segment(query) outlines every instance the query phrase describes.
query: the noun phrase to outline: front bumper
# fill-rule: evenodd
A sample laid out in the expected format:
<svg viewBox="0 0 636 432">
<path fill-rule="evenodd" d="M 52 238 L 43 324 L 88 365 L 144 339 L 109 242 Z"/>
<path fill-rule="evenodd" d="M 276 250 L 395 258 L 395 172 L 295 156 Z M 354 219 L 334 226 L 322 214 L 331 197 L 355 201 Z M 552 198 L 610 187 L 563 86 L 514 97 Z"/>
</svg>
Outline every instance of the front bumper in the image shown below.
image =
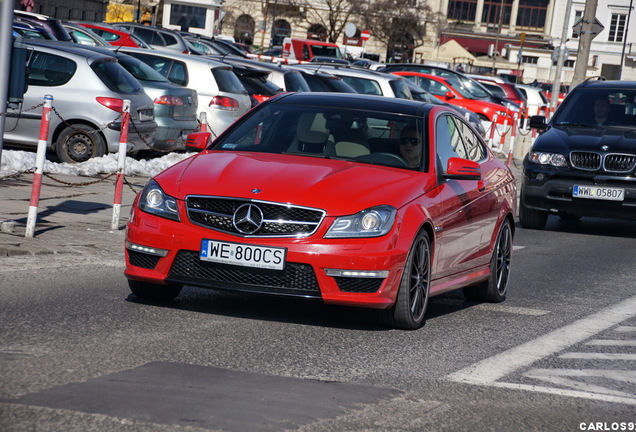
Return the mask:
<svg viewBox="0 0 636 432">
<path fill-rule="evenodd" d="M 326 303 L 382 309 L 390 306 L 394 303 L 409 245 L 400 249 L 393 232 L 384 237 L 368 239 L 323 239 L 321 231 L 305 239 L 285 238 L 250 238 L 244 239 L 193 225 L 189 221 L 173 222 L 135 210 L 127 228 L 127 245 L 131 244 L 157 248 L 167 251 L 164 257 L 126 248 L 126 278 L 161 284 L 191 285 L 208 288 L 322 299 Z M 203 238 L 256 245 L 287 248 L 286 265 L 283 271 L 261 269 L 208 262 L 199 259 L 199 252 Z M 328 276 L 327 272 L 333 269 L 359 271 L 385 271 L 386 277 Z"/>
<path fill-rule="evenodd" d="M 582 216 L 636 220 L 636 178 L 629 176 L 593 175 L 586 173 L 557 171 L 555 172 L 530 165 L 524 169 L 524 175 L 521 193 L 522 205 L 532 209 L 546 211 L 553 213 L 564 213 Z M 574 185 L 585 186 L 598 186 L 624 189 L 624 201 L 618 201 L 578 198 L 572 196 Z"/>
</svg>

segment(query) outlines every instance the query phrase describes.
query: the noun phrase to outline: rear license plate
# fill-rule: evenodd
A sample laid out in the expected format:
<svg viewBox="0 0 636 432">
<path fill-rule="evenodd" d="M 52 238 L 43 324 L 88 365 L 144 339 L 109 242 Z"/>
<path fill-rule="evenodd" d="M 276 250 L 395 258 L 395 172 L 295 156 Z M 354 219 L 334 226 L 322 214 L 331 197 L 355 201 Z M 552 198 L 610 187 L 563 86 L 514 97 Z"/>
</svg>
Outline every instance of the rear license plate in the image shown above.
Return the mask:
<svg viewBox="0 0 636 432">
<path fill-rule="evenodd" d="M 584 186 L 574 185 L 573 190 L 572 196 L 577 198 L 596 199 L 603 200 L 620 201 L 624 201 L 624 189 L 620 188 L 599 187 L 595 186 Z"/>
<path fill-rule="evenodd" d="M 262 246 L 237 243 L 214 241 L 216 240 L 203 239 L 201 244 L 200 257 L 201 261 L 207 261 L 240 266 L 278 270 L 283 270 L 285 262 L 286 248 L 266 247 Z"/>
</svg>

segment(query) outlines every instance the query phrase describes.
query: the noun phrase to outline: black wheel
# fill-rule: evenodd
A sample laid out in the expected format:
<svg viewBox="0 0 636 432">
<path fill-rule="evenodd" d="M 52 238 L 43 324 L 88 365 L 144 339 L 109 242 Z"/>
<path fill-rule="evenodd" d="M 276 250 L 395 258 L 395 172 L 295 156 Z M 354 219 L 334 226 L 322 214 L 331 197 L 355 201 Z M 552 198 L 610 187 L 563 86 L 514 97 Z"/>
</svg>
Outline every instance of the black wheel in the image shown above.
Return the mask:
<svg viewBox="0 0 636 432">
<path fill-rule="evenodd" d="M 431 277 L 430 242 L 428 235 L 425 231 L 421 231 L 416 237 L 407 257 L 396 301 L 392 307 L 384 311 L 387 324 L 394 328 L 409 330 L 417 329 L 424 324 L 424 319 L 428 303 Z"/>
<path fill-rule="evenodd" d="M 129 288 L 134 295 L 142 299 L 164 301 L 168 301 L 172 300 L 179 295 L 183 287 L 179 285 L 165 285 L 155 284 L 133 280 L 128 280 Z"/>
<path fill-rule="evenodd" d="M 500 229 L 494 247 L 490 265 L 490 274 L 488 280 L 482 283 L 464 288 L 463 291 L 465 297 L 470 300 L 491 302 L 496 303 L 501 302 L 505 299 L 508 287 L 510 272 L 512 249 L 512 231 L 510 222 L 505 220 Z"/>
<path fill-rule="evenodd" d="M 524 203 L 524 198 L 522 194 L 520 201 L 519 208 L 519 219 L 520 223 L 523 228 L 540 230 L 544 228 L 547 222 L 548 212 L 539 210 L 531 209 L 527 207 Z"/>
<path fill-rule="evenodd" d="M 75 124 L 65 128 L 60 134 L 55 145 L 56 153 L 60 161 L 71 163 L 83 162 L 95 157 L 100 157 L 106 154 L 106 144 L 101 134 L 91 127 L 83 124 Z"/>
</svg>

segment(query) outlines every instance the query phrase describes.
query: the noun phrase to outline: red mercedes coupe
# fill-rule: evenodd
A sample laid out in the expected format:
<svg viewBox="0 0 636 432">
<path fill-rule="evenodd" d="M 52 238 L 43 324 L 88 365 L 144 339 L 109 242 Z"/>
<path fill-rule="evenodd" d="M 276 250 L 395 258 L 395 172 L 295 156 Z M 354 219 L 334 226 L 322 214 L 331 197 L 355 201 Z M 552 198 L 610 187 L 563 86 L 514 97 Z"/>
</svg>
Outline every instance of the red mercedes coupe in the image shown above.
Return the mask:
<svg viewBox="0 0 636 432">
<path fill-rule="evenodd" d="M 326 303 L 379 309 L 383 324 L 402 329 L 415 329 L 423 326 L 429 297 L 460 288 L 470 300 L 497 302 L 505 300 L 509 282 L 516 203 L 516 185 L 510 169 L 489 151 L 480 135 L 454 110 L 441 106 L 377 96 L 328 93 L 295 93 L 280 95 L 258 105 L 209 144 L 207 133 L 192 134 L 189 148 L 201 151 L 155 176 L 137 196 L 127 228 L 125 273 L 132 293 L 141 299 L 172 300 L 186 286 L 321 299 Z"/>
</svg>

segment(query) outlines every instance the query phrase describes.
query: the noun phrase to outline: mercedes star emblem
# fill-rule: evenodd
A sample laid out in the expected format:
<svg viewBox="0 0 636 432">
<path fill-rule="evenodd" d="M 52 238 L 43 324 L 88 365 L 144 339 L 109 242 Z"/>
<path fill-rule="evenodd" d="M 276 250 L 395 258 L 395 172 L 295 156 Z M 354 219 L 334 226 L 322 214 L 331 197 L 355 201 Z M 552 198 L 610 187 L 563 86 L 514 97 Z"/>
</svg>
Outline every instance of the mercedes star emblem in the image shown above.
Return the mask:
<svg viewBox="0 0 636 432">
<path fill-rule="evenodd" d="M 261 228 L 264 219 L 262 211 L 259 207 L 251 203 L 242 204 L 234 213 L 233 218 L 233 225 L 240 233 L 248 235 L 253 234 Z"/>
</svg>

